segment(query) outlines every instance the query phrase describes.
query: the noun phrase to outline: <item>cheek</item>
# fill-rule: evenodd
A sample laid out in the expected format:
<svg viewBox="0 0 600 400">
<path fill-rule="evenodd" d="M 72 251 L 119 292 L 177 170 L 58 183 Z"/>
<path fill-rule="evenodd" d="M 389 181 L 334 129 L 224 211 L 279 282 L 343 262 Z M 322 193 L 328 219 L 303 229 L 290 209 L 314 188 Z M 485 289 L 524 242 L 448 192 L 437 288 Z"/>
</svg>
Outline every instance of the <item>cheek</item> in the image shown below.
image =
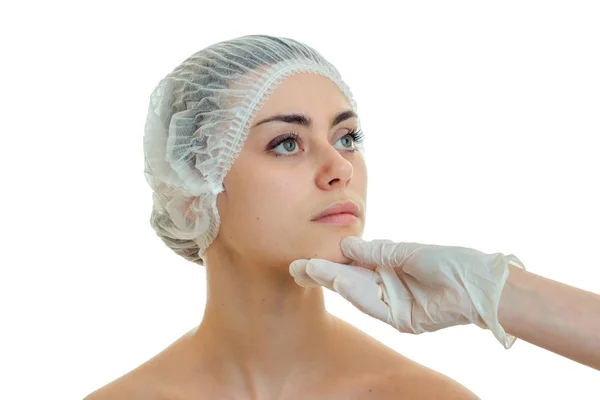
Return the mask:
<svg viewBox="0 0 600 400">
<path fill-rule="evenodd" d="M 279 241 L 282 235 L 289 236 L 290 230 L 297 229 L 297 225 L 303 214 L 304 208 L 308 205 L 303 203 L 303 199 L 307 196 L 303 192 L 302 186 L 296 182 L 290 181 L 290 177 L 281 177 L 283 178 L 272 177 L 273 179 L 255 182 L 255 186 L 248 195 L 248 201 L 245 208 L 252 214 L 252 221 L 255 225 L 253 230 L 260 234 L 273 240 Z"/>
<path fill-rule="evenodd" d="M 358 194 L 366 195 L 367 185 L 367 171 L 366 164 L 363 158 L 361 157 L 353 162 L 353 183 L 352 185 Z"/>
<path fill-rule="evenodd" d="M 263 247 L 277 243 L 282 245 L 299 227 L 298 225 L 308 212 L 305 208 L 309 206 L 302 199 L 306 198 L 306 184 L 302 185 L 296 174 L 276 174 L 272 171 L 258 171 L 255 167 L 252 174 L 245 174 L 226 179 L 225 186 L 227 192 L 221 203 L 219 210 L 223 209 L 222 226 L 230 235 L 234 235 L 239 244 L 251 242 L 253 246 Z"/>
</svg>

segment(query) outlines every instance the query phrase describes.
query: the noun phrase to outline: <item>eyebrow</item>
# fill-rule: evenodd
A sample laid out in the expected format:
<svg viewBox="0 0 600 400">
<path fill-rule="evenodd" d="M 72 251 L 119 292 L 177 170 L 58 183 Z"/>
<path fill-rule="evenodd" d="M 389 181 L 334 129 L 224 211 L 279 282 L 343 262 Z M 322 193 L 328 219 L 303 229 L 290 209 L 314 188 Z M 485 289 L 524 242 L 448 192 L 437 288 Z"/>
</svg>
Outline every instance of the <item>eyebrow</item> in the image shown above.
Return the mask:
<svg viewBox="0 0 600 400">
<path fill-rule="evenodd" d="M 312 124 L 312 119 L 308 116 L 304 114 L 279 114 L 267 118 L 262 120 L 254 125 L 253 127 L 269 122 L 278 121 L 293 124 L 298 124 L 310 128 Z M 342 122 L 348 119 L 353 118 L 358 118 L 357 114 L 351 110 L 347 110 L 340 113 L 333 118 L 331 122 L 331 128 Z"/>
</svg>

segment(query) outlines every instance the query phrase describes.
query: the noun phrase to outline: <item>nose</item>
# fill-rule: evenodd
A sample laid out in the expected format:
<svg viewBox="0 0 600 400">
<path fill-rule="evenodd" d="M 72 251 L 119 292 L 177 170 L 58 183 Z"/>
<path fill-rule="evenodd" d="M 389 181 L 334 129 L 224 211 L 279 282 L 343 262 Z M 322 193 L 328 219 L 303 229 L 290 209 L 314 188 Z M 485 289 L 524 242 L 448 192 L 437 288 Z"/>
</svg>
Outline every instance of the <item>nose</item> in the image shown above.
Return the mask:
<svg viewBox="0 0 600 400">
<path fill-rule="evenodd" d="M 329 147 L 324 153 L 321 159 L 316 178 L 316 183 L 319 188 L 323 190 L 329 190 L 347 187 L 351 181 L 353 174 L 353 164 L 345 158 L 343 156 L 339 151 L 332 147 Z"/>
</svg>

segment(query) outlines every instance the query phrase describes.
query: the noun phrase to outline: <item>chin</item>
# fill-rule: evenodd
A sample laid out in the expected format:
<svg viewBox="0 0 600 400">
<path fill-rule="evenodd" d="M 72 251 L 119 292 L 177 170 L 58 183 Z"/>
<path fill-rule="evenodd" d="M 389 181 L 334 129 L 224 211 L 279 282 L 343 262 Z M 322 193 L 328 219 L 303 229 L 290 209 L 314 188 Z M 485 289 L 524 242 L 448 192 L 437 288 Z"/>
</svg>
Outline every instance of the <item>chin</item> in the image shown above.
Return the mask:
<svg viewBox="0 0 600 400">
<path fill-rule="evenodd" d="M 342 264 L 348 264 L 353 261 L 346 257 L 341 250 L 340 245 L 341 240 L 346 236 L 356 236 L 352 233 L 341 235 L 332 235 L 328 238 L 324 238 L 307 251 L 308 258 L 314 258 L 323 259 Z"/>
</svg>

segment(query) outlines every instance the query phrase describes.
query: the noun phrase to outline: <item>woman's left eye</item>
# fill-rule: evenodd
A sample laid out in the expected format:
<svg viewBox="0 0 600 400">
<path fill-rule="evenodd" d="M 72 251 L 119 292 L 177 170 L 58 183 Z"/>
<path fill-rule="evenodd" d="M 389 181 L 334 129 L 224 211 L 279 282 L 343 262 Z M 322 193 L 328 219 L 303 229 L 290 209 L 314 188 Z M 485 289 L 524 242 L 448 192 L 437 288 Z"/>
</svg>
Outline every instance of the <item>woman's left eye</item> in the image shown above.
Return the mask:
<svg viewBox="0 0 600 400">
<path fill-rule="evenodd" d="M 355 140 L 354 139 L 351 135 L 347 134 L 338 140 L 338 142 L 341 142 L 343 147 L 346 149 L 353 149 L 355 144 Z"/>
<path fill-rule="evenodd" d="M 351 131 L 339 139 L 338 141 L 341 141 L 343 146 L 344 150 L 354 150 L 356 145 L 362 141 L 364 137 L 364 136 L 360 130 L 356 131 Z"/>
</svg>

